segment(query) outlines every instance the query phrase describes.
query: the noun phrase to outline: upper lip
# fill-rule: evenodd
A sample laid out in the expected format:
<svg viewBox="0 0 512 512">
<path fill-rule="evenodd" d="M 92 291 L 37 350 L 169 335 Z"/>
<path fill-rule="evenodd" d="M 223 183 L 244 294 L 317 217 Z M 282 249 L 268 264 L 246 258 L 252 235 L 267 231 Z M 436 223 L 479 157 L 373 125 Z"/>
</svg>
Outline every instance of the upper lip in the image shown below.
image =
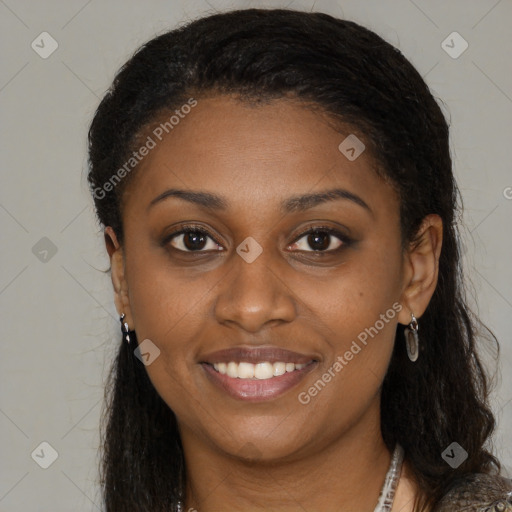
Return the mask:
<svg viewBox="0 0 512 512">
<path fill-rule="evenodd" d="M 255 364 L 261 362 L 288 362 L 298 364 L 306 364 L 317 359 L 312 355 L 307 355 L 276 347 L 270 346 L 249 347 L 239 346 L 221 350 L 207 354 L 201 358 L 201 362 L 212 364 L 224 362 L 224 363 L 235 362 L 247 362 Z"/>
</svg>

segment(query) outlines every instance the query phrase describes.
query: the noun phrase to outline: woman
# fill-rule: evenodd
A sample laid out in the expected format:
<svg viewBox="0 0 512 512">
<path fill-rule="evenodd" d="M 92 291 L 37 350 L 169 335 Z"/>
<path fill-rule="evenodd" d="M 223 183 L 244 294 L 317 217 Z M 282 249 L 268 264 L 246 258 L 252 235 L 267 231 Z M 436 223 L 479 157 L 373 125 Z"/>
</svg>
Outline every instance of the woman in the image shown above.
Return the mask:
<svg viewBox="0 0 512 512">
<path fill-rule="evenodd" d="M 465 303 L 456 225 L 458 193 L 451 166 L 447 123 L 422 78 L 401 53 L 374 33 L 354 23 L 318 13 L 249 9 L 208 16 L 150 40 L 122 67 L 96 113 L 89 132 L 90 184 L 110 259 L 115 302 L 124 333 L 107 392 L 101 473 L 107 511 L 262 511 L 382 511 L 511 510 L 512 484 L 500 475 L 500 464 L 486 446 L 496 424 L 488 404 L 488 380 L 476 351 L 476 320 Z"/>
</svg>

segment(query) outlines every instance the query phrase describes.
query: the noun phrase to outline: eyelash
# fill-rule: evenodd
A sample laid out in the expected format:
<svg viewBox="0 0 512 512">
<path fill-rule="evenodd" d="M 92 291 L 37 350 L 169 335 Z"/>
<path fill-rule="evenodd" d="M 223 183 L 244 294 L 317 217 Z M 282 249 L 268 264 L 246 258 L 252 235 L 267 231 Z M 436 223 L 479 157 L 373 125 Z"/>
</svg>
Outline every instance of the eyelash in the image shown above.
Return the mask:
<svg viewBox="0 0 512 512">
<path fill-rule="evenodd" d="M 327 250 L 321 251 L 317 250 L 303 251 L 318 254 L 334 254 L 351 245 L 353 240 L 340 231 L 334 228 L 326 226 L 314 226 L 316 227 L 311 227 L 297 235 L 292 244 L 294 244 L 306 235 L 320 233 L 337 237 L 342 242 L 341 246 L 333 250 Z M 220 245 L 212 234 L 203 227 L 196 225 L 180 225 L 178 230 L 166 236 L 162 243 L 163 246 L 167 246 L 174 238 L 180 235 L 190 233 L 196 233 L 207 236 L 218 245 Z M 192 254 L 195 253 L 202 253 L 209 252 L 204 250 L 192 251 L 186 251 L 172 247 L 175 250 L 184 253 Z"/>
</svg>

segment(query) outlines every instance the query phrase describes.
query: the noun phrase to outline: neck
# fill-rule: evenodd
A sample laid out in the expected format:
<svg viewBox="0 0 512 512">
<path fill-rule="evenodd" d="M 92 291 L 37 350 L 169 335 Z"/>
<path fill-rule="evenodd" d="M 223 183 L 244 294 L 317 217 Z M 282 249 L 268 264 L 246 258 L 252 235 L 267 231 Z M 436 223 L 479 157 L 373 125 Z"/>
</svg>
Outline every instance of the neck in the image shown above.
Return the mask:
<svg viewBox="0 0 512 512">
<path fill-rule="evenodd" d="M 380 416 L 365 418 L 341 436 L 321 446 L 316 443 L 303 455 L 280 460 L 249 461 L 216 450 L 185 428 L 181 429 L 187 472 L 186 500 L 184 510 L 195 509 L 202 512 L 224 511 L 222 512 L 238 511 L 259 512 L 273 510 L 283 512 L 324 511 L 346 512 L 356 510 L 360 512 L 373 512 L 378 500 L 391 459 L 391 454 L 384 444 L 380 431 Z"/>
</svg>

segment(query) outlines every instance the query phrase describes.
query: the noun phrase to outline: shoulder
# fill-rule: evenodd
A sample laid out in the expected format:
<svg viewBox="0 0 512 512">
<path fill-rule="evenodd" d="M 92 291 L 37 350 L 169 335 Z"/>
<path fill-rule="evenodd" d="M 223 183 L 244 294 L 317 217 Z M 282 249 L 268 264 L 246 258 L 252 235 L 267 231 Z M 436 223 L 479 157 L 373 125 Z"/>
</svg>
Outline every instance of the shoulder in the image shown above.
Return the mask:
<svg viewBox="0 0 512 512">
<path fill-rule="evenodd" d="M 441 501 L 432 512 L 512 512 L 512 480 L 500 476 L 475 473 L 466 476 L 454 482 Z"/>
</svg>

